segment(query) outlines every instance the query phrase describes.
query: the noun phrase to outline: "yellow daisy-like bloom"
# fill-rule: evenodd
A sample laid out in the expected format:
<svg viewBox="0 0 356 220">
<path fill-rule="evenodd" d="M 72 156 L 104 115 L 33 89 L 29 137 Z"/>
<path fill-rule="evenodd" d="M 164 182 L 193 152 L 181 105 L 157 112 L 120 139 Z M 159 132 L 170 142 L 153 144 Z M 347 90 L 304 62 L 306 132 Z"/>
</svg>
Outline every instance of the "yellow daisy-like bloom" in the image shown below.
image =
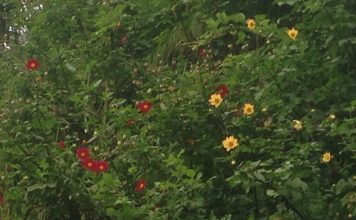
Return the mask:
<svg viewBox="0 0 356 220">
<path fill-rule="evenodd" d="M 298 34 L 298 30 L 297 30 L 294 28 L 290 29 L 289 29 L 287 33 L 288 33 L 289 37 L 293 39 L 294 40 L 295 40 Z"/>
<path fill-rule="evenodd" d="M 214 106 L 215 108 L 219 107 L 223 100 L 220 94 L 213 94 L 212 96 L 211 94 L 210 101 L 209 99 L 210 104 Z"/>
<path fill-rule="evenodd" d="M 245 103 L 243 109 L 243 114 L 247 116 L 252 115 L 254 112 L 254 105 L 253 105 L 249 103 Z"/>
<path fill-rule="evenodd" d="M 251 30 L 253 30 L 255 28 L 256 22 L 252 19 L 248 19 L 246 22 L 247 28 Z"/>
<path fill-rule="evenodd" d="M 333 157 L 333 155 L 329 152 L 325 152 L 322 156 L 321 160 L 322 160 L 323 163 L 327 163 L 330 162 Z"/>
<path fill-rule="evenodd" d="M 303 129 L 302 122 L 297 120 L 293 120 L 293 126 L 295 130 L 299 131 Z"/>
<path fill-rule="evenodd" d="M 235 148 L 239 145 L 238 140 L 238 139 L 233 136 L 228 136 L 230 137 L 226 137 L 226 139 L 222 141 L 223 146 L 226 150 L 226 151 L 230 152 L 229 151 Z"/>
<path fill-rule="evenodd" d="M 329 120 L 335 120 L 336 118 L 337 117 L 333 114 L 330 114 L 328 117 Z"/>
</svg>

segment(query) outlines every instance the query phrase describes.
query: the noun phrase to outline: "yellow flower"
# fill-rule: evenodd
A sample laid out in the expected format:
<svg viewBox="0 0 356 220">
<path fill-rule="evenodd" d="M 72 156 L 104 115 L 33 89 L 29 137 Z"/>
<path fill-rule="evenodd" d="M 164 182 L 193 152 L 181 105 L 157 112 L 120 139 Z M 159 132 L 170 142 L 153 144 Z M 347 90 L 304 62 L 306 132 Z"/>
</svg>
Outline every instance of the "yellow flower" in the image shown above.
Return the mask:
<svg viewBox="0 0 356 220">
<path fill-rule="evenodd" d="M 301 121 L 295 120 L 293 120 L 293 125 L 294 129 L 296 129 L 298 131 L 302 130 L 303 128 Z"/>
<path fill-rule="evenodd" d="M 321 159 L 323 163 L 327 163 L 330 162 L 333 157 L 330 152 L 326 152 L 322 155 L 322 159 Z"/>
<path fill-rule="evenodd" d="M 334 114 L 330 114 L 328 117 L 328 119 L 333 120 L 337 119 L 336 118 L 336 117 Z"/>
<path fill-rule="evenodd" d="M 255 28 L 256 22 L 252 19 L 248 19 L 246 22 L 247 28 L 251 30 L 253 30 Z"/>
<path fill-rule="evenodd" d="M 235 165 L 236 163 L 235 159 L 234 161 L 233 159 L 231 162 L 231 165 Z"/>
<path fill-rule="evenodd" d="M 294 40 L 295 40 L 298 34 L 298 30 L 297 30 L 294 28 L 290 29 L 289 29 L 287 33 L 288 33 L 289 37 L 293 39 Z"/>
<path fill-rule="evenodd" d="M 210 104 L 214 106 L 215 108 L 219 107 L 219 106 L 222 102 L 223 100 L 220 94 L 213 94 L 212 96 L 211 94 L 210 101 L 209 99 Z"/>
<path fill-rule="evenodd" d="M 238 140 L 238 139 L 233 136 L 228 136 L 230 137 L 226 137 L 226 139 L 222 141 L 224 148 L 227 150 L 225 151 L 229 151 L 235 148 L 239 145 Z"/>
<path fill-rule="evenodd" d="M 253 114 L 254 112 L 254 105 L 253 105 L 249 103 L 245 103 L 243 109 L 243 114 L 248 116 Z"/>
</svg>

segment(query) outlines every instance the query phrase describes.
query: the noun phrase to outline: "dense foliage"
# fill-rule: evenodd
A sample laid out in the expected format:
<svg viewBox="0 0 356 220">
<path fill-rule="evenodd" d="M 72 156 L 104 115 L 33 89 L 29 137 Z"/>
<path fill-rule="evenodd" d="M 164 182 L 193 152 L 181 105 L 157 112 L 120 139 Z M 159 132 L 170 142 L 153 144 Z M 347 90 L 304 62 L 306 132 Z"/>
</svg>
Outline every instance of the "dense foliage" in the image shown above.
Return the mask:
<svg viewBox="0 0 356 220">
<path fill-rule="evenodd" d="M 271 219 L 350 219 L 356 216 L 356 168 L 355 164 L 356 136 L 356 2 L 348 0 L 248 0 L 31 0 L 1 0 L 0 9 L 0 94 L 0 219 L 101 219 Z"/>
</svg>

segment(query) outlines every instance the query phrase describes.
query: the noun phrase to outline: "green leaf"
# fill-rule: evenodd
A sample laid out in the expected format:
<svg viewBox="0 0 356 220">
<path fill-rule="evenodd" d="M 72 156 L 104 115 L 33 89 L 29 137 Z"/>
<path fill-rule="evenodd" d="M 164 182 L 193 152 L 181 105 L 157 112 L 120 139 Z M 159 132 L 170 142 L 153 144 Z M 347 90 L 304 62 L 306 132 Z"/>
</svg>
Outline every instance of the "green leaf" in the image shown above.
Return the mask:
<svg viewBox="0 0 356 220">
<path fill-rule="evenodd" d="M 346 185 L 346 181 L 343 179 L 342 179 L 338 181 L 335 187 L 335 192 L 337 195 L 341 194 L 344 190 Z"/>
<path fill-rule="evenodd" d="M 208 29 L 212 30 L 216 30 L 218 26 L 218 22 L 211 18 L 206 21 L 206 22 Z"/>
<path fill-rule="evenodd" d="M 308 186 L 304 181 L 300 180 L 301 179 L 297 177 L 293 179 L 294 180 L 289 181 L 289 185 L 290 185 L 294 188 L 298 189 L 302 189 L 304 191 L 308 189 Z"/>
<path fill-rule="evenodd" d="M 196 171 L 192 169 L 188 169 L 186 172 L 186 175 L 191 178 L 195 178 L 194 177 L 196 173 Z"/>
<path fill-rule="evenodd" d="M 71 64 L 70 63 L 66 63 L 65 65 L 68 70 L 73 73 L 76 72 L 76 68 Z"/>
<path fill-rule="evenodd" d="M 254 176 L 259 180 L 263 182 L 265 182 L 265 178 L 263 174 L 257 171 L 255 173 L 254 171 Z"/>
<path fill-rule="evenodd" d="M 266 194 L 267 195 L 275 198 L 278 197 L 279 194 L 274 190 L 272 189 L 267 189 Z"/>
<path fill-rule="evenodd" d="M 108 173 L 103 173 L 102 183 L 106 185 L 112 185 L 114 182 L 114 178 Z"/>
<path fill-rule="evenodd" d="M 227 24 L 229 20 L 226 14 L 227 13 L 219 13 L 215 16 L 217 16 L 217 20 L 218 22 L 223 24 Z"/>
<path fill-rule="evenodd" d="M 92 86 L 94 87 L 92 88 L 97 88 L 102 82 L 101 78 L 100 80 L 96 81 Z"/>
<path fill-rule="evenodd" d="M 245 15 L 242 13 L 236 13 L 238 14 L 231 15 L 230 18 L 231 20 L 237 23 L 245 23 L 245 19 L 246 19 Z"/>
<path fill-rule="evenodd" d="M 299 1 L 297 0 L 275 0 L 274 3 L 280 6 L 285 5 L 291 5 L 291 6 L 295 4 L 295 3 Z"/>
<path fill-rule="evenodd" d="M 42 190 L 48 187 L 49 188 L 54 188 L 56 185 L 56 183 L 51 183 L 47 184 L 35 184 L 27 188 L 27 192 L 30 192 L 36 190 Z"/>
</svg>

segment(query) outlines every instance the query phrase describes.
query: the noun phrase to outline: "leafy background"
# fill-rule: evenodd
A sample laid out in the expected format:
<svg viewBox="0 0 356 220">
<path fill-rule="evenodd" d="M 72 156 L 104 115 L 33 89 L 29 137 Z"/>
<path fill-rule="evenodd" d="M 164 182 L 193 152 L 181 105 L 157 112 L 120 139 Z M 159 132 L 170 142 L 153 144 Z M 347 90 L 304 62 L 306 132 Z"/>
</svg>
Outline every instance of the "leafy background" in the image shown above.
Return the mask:
<svg viewBox="0 0 356 220">
<path fill-rule="evenodd" d="M 0 159 L 0 191 L 5 201 L 0 207 L 1 219 L 246 219 L 351 219 L 356 215 L 355 166 L 356 132 L 356 27 L 355 2 L 344 0 L 268 0 L 264 1 L 190 0 L 121 0 L 0 0 L 0 66 Z M 83 170 L 75 156 L 75 149 L 82 145 L 88 146 L 95 158 L 108 160 L 111 166 L 108 172 L 96 174 Z M 220 84 L 228 85 L 229 93 L 219 108 L 210 107 L 208 100 Z M 222 140 L 231 135 L 238 137 L 240 145 L 229 153 L 222 148 Z M 135 106 L 140 100 L 148 100 L 153 103 L 152 110 L 145 114 L 139 113 Z M 24 65 L 31 56 L 42 62 L 38 71 L 27 71 Z M 241 114 L 241 109 L 247 101 L 255 106 L 255 112 L 250 118 Z M 148 182 L 143 193 L 135 192 L 135 182 L 142 178 Z M 328 150 L 334 156 L 329 163 L 321 163 L 321 155 Z M 288 37 L 287 30 L 293 27 L 300 31 L 295 41 Z M 257 22 L 254 30 L 247 29 L 245 21 L 251 17 Z M 300 120 L 304 126 L 301 131 L 294 130 L 292 120 Z M 57 142 L 63 140 L 67 144 L 64 149 L 57 147 Z M 127 120 L 134 120 L 134 125 L 128 125 Z"/>
</svg>

